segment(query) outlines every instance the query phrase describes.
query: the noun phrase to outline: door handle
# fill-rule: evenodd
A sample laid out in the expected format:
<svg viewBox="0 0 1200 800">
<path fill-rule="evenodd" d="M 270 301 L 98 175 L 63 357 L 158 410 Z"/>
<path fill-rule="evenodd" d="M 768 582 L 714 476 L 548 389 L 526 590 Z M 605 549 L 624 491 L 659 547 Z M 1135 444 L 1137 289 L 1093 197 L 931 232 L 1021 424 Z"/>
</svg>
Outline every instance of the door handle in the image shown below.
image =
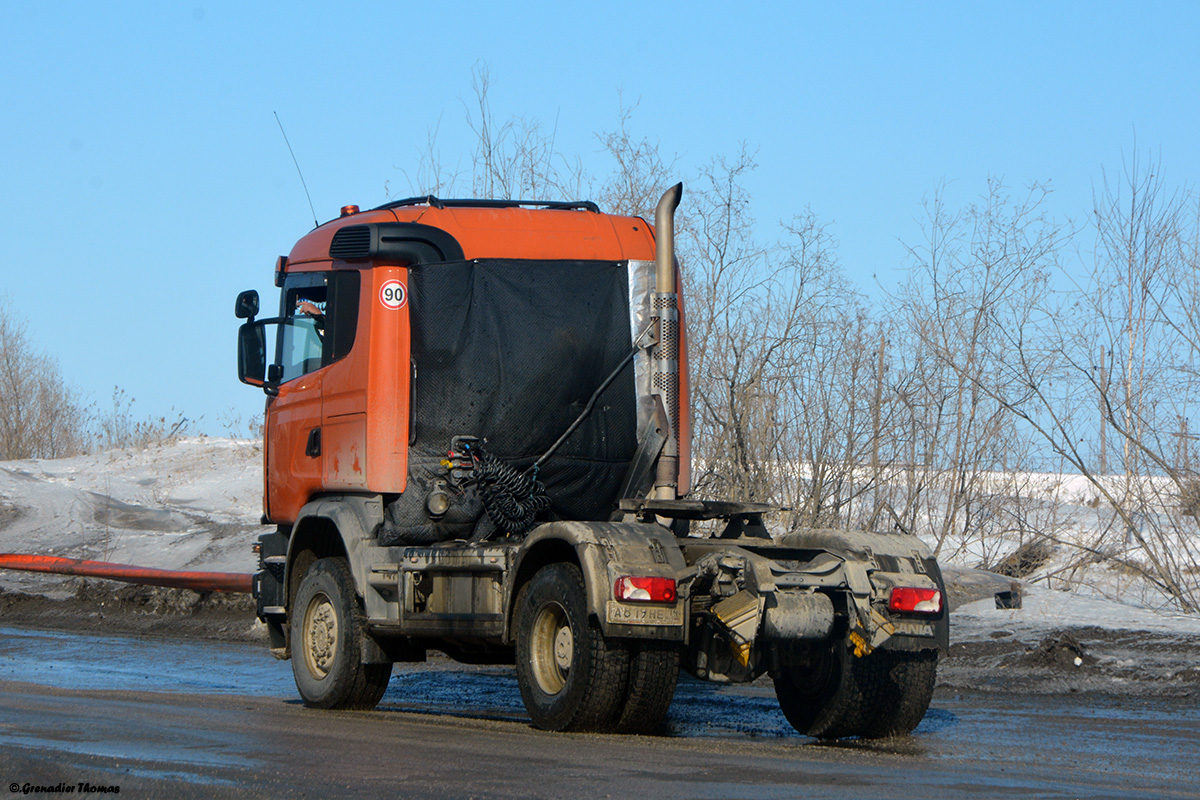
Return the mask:
<svg viewBox="0 0 1200 800">
<path fill-rule="evenodd" d="M 310 430 L 308 436 L 305 452 L 308 457 L 318 457 L 321 453 L 321 429 L 318 427 Z"/>
</svg>

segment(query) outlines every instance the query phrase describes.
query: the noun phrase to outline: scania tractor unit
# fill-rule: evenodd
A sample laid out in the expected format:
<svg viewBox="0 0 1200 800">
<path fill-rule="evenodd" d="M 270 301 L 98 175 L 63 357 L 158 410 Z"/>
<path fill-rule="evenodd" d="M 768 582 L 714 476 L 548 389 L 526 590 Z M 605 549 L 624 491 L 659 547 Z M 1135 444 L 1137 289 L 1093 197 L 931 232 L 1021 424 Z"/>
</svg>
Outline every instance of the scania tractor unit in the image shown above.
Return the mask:
<svg viewBox="0 0 1200 800">
<path fill-rule="evenodd" d="M 305 235 L 275 267 L 279 315 L 259 320 L 259 295 L 251 289 L 237 297 L 239 379 L 265 391 L 264 513 L 253 592 L 275 656 L 291 660 L 299 695 L 312 708 L 371 709 L 380 702 L 396 662 L 422 662 L 433 649 L 465 664 L 514 664 L 522 699 L 536 728 L 646 734 L 658 728 L 669 709 L 681 668 L 702 681 L 749 682 L 769 674 L 785 716 L 799 732 L 820 738 L 881 737 L 909 733 L 926 714 L 949 627 L 938 563 L 918 538 L 907 534 L 812 528 L 773 536 L 771 506 L 691 497 L 691 439 L 686 322 L 672 237 L 682 184 L 664 193 L 651 225 L 641 218 L 604 214 L 594 203 L 411 198 L 361 212 L 355 205 Z"/>
</svg>

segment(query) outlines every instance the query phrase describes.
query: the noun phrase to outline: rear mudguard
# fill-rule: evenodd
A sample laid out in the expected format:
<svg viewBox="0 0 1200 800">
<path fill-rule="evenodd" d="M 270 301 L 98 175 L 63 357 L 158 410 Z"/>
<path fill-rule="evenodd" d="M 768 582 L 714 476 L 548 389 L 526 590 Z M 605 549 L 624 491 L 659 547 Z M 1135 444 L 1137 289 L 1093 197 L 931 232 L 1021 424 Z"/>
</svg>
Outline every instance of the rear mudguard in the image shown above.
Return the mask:
<svg viewBox="0 0 1200 800">
<path fill-rule="evenodd" d="M 802 653 L 840 641 L 860 657 L 878 649 L 905 650 L 945 650 L 948 646 L 948 627 L 941 576 L 931 552 L 915 537 L 842 530 L 807 530 L 773 540 L 762 538 L 683 540 L 681 544 L 694 576 L 685 590 L 690 595 L 694 629 L 689 632 L 689 669 L 704 679 L 724 681 L 751 681 L 779 655 Z M 892 588 L 899 586 L 937 589 L 943 591 L 943 608 L 935 614 L 897 614 L 888 608 Z"/>
<path fill-rule="evenodd" d="M 581 568 L 587 590 L 587 610 L 608 637 L 649 638 L 667 641 L 683 641 L 685 633 L 684 597 L 680 595 L 670 604 L 619 602 L 614 597 L 614 584 L 622 576 L 664 577 L 678 579 L 687 572 L 687 565 L 677 542 L 671 532 L 660 525 L 643 523 L 558 521 L 545 524 L 535 529 L 520 548 L 511 584 L 510 625 L 508 636 L 510 642 L 514 633 L 511 624 L 515 601 L 521 589 L 543 565 L 569 559 L 571 552 Z"/>
<path fill-rule="evenodd" d="M 934 645 L 944 653 L 949 648 L 949 623 L 944 582 L 938 564 L 931 550 L 917 537 L 906 534 L 827 529 L 809 529 L 786 535 L 779 540 L 781 546 L 823 550 L 844 559 L 843 567 L 860 621 L 871 618 L 875 625 L 865 625 L 868 649 L 885 645 L 890 649 L 926 649 Z M 886 607 L 893 586 L 933 586 L 941 592 L 942 606 L 940 613 L 916 618 L 899 618 L 889 614 Z"/>
</svg>

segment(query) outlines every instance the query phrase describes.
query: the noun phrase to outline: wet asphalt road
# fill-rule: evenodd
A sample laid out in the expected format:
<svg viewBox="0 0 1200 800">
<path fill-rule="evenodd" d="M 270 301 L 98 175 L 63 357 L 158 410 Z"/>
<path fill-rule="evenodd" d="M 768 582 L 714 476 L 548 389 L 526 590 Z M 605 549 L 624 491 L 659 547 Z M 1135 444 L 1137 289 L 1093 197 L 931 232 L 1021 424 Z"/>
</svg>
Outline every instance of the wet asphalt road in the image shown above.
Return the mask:
<svg viewBox="0 0 1200 800">
<path fill-rule="evenodd" d="M 795 734 L 782 717 L 768 683 L 729 688 L 683 680 L 661 736 L 645 737 L 548 734 L 530 728 L 510 669 L 467 667 L 443 661 L 398 670 L 377 712 L 322 712 L 305 709 L 296 698 L 288 664 L 274 661 L 257 646 L 72 634 L 0 627 L 0 792 L 50 787 L 120 787 L 120 795 L 140 797 L 394 797 L 613 798 L 1200 797 L 1200 710 L 1191 702 L 1130 698 L 963 693 L 938 697 L 914 736 L 879 743 L 828 745 Z"/>
</svg>

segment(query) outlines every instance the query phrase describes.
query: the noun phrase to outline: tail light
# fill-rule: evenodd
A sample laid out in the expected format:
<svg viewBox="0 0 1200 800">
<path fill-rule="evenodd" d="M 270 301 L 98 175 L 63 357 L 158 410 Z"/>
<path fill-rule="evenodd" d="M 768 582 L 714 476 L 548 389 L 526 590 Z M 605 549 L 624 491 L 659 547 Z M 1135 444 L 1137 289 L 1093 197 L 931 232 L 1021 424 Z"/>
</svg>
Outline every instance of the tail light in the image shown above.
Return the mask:
<svg viewBox="0 0 1200 800">
<path fill-rule="evenodd" d="M 674 602 L 676 598 L 676 583 L 674 579 L 661 577 L 645 577 L 625 576 L 617 579 L 614 586 L 614 596 L 617 600 L 641 602 Z"/>
<path fill-rule="evenodd" d="M 894 612 L 925 614 L 936 614 L 941 612 L 943 603 L 942 592 L 935 588 L 901 587 L 892 587 L 889 602 L 889 609 Z"/>
</svg>

